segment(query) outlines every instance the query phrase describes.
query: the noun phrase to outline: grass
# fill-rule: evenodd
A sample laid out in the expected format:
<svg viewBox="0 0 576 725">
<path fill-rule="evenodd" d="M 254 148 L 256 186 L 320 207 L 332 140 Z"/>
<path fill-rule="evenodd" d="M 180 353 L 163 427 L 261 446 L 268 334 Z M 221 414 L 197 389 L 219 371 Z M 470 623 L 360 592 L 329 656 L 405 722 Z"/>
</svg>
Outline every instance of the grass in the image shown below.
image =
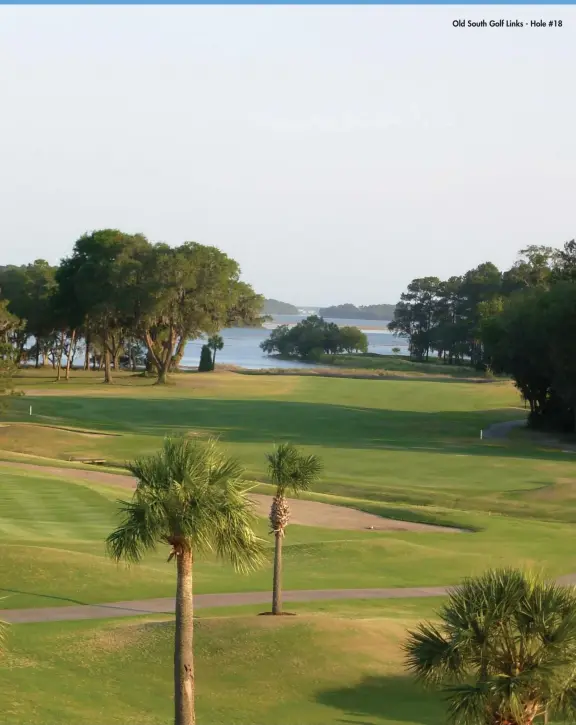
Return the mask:
<svg viewBox="0 0 576 725">
<path fill-rule="evenodd" d="M 383 355 L 375 353 L 353 353 L 333 355 L 324 354 L 319 363 L 325 363 L 339 367 L 358 369 L 381 370 L 395 372 L 403 372 L 418 375 L 444 375 L 454 377 L 480 378 L 484 377 L 470 366 L 460 365 L 447 365 L 436 358 L 432 358 L 427 362 L 414 361 L 405 356 L 399 355 Z"/>
<path fill-rule="evenodd" d="M 116 497 L 129 495 L 129 491 L 93 484 L 63 481 L 51 475 L 39 476 L 8 468 L 3 470 L 0 492 L 0 553 L 3 563 L 0 608 L 61 606 L 174 595 L 174 567 L 166 563 L 167 550 L 146 557 L 143 563 L 128 569 L 107 559 L 103 540 L 115 525 Z M 528 527 L 524 520 L 507 517 L 448 511 L 434 509 L 421 512 L 420 519 L 461 524 L 478 532 L 460 534 L 396 532 L 346 531 L 291 525 L 285 543 L 285 587 L 291 589 L 400 587 L 455 584 L 468 574 L 480 572 L 490 565 L 520 564 L 540 569 L 550 576 L 570 573 L 574 567 L 571 551 L 572 525 L 534 521 Z M 265 568 L 246 576 L 236 575 L 230 567 L 210 559 L 199 561 L 194 568 L 196 593 L 255 591 L 266 591 L 270 588 L 272 547 L 266 520 L 261 519 L 257 532 L 269 543 L 269 563 Z M 395 513 L 398 518 L 418 518 L 416 509 L 381 508 L 378 504 L 356 501 L 356 505 L 382 514 Z"/>
<path fill-rule="evenodd" d="M 309 363 L 308 367 L 294 368 L 284 368 L 253 370 L 242 370 L 245 375 L 324 375 L 337 374 L 343 376 L 365 373 L 370 370 L 376 374 L 393 377 L 408 378 L 412 377 L 425 379 L 446 378 L 460 378 L 482 382 L 495 380 L 492 376 L 488 376 L 467 365 L 449 365 L 432 356 L 428 361 L 415 361 L 404 355 L 387 355 L 368 352 L 370 353 L 356 353 L 322 354 L 317 361 Z M 273 355 L 272 358 L 291 360 L 291 356 Z"/>
<path fill-rule="evenodd" d="M 524 416 L 515 389 L 506 381 L 483 386 L 456 378 L 379 380 L 216 373 L 178 375 L 169 387 L 154 386 L 149 379 L 122 373 L 111 387 L 102 385 L 100 374 L 75 373 L 69 383 L 54 383 L 50 371 L 27 371 L 16 383 L 27 395 L 15 399 L 0 428 L 0 458 L 8 462 L 0 471 L 0 553 L 2 569 L 0 608 L 39 607 L 124 600 L 173 595 L 175 574 L 161 550 L 130 570 L 112 563 L 105 556 L 104 539 L 115 524 L 116 498 L 130 492 L 100 484 L 60 478 L 49 470 L 24 471 L 10 462 L 87 469 L 70 458 L 103 458 L 112 466 L 157 448 L 165 434 L 173 432 L 202 437 L 217 434 L 225 447 L 247 465 L 247 478 L 259 481 L 258 490 L 268 493 L 264 454 L 277 441 L 290 440 L 323 457 L 326 475 L 309 497 L 401 519 L 462 526 L 473 534 L 345 531 L 290 525 L 285 544 L 285 587 L 292 589 L 358 588 L 451 585 L 490 566 L 512 565 L 535 569 L 550 577 L 573 572 L 573 524 L 576 520 L 576 478 L 572 455 L 539 448 L 533 440 L 479 441 L 479 431 L 492 423 Z M 403 670 L 401 646 L 407 628 L 433 613 L 437 600 L 325 601 L 288 605 L 299 617 L 254 617 L 265 606 L 199 610 L 197 648 L 199 721 L 209 724 L 356 725 L 441 725 L 446 719 L 440 699 L 419 689 Z M 121 725 L 165 725 L 171 718 L 171 618 L 154 617 L 90 622 L 66 622 L 11 626 L 7 654 L 0 662 L 0 697 L 5 725 Z M 214 560 L 195 564 L 196 592 L 269 591 L 272 567 L 241 577 Z M 266 520 L 261 520 L 258 533 L 268 537 Z"/>
<path fill-rule="evenodd" d="M 196 648 L 198 721 L 213 725 L 336 725 L 342 723 L 393 725 L 401 723 L 440 725 L 445 721 L 440 696 L 423 691 L 403 672 L 401 647 L 406 628 L 433 611 L 430 604 L 406 602 L 407 609 L 402 612 L 402 601 L 369 608 L 352 620 L 347 603 L 342 603 L 342 611 L 320 612 L 314 607 L 299 607 L 298 617 L 277 618 L 246 616 L 231 618 L 202 617 L 197 621 Z M 171 719 L 171 657 L 173 621 L 156 617 L 100 622 L 55 623 L 13 626 L 9 634 L 9 656 L 0 663 L 0 700 L 4 703 L 2 722 L 6 725 L 78 725 L 166 725 Z"/>
<path fill-rule="evenodd" d="M 551 576 L 571 572 L 571 522 L 576 521 L 574 462 L 570 455 L 535 449 L 524 442 L 479 442 L 478 431 L 492 422 L 520 417 L 516 392 L 510 384 L 482 385 L 460 382 L 389 381 L 256 377 L 228 373 L 176 375 L 174 386 L 160 387 L 139 376 L 121 375 L 114 386 L 103 386 L 98 374 L 75 374 L 70 383 L 55 384 L 45 373 L 28 372 L 17 382 L 28 394 L 16 400 L 0 430 L 0 444 L 5 458 L 45 464 L 81 457 L 101 457 L 119 466 L 128 458 L 156 449 L 167 432 L 220 436 L 223 445 L 247 464 L 247 477 L 262 481 L 259 491 L 272 492 L 266 484 L 264 454 L 278 440 L 291 440 L 323 456 L 327 473 L 310 498 L 347 505 L 394 518 L 461 526 L 478 531 L 472 535 L 354 532 L 291 526 L 286 544 L 286 587 L 291 588 L 342 588 L 455 584 L 464 576 L 493 564 L 521 564 L 541 568 Z M 103 540 L 114 525 L 115 498 L 126 493 L 6 468 L 1 473 L 0 544 L 6 565 L 2 584 L 8 596 L 0 605 L 9 608 L 167 596 L 173 593 L 173 572 L 162 551 L 128 572 L 106 560 Z M 270 584 L 269 568 L 243 578 L 212 560 L 197 565 L 196 590 L 200 592 L 267 590 Z M 267 536 L 266 522 L 262 520 L 260 534 Z"/>
<path fill-rule="evenodd" d="M 576 521 L 573 455 L 536 449 L 533 443 L 479 441 L 479 431 L 494 422 L 522 417 L 524 413 L 512 384 L 479 385 L 465 382 L 390 381 L 314 378 L 254 377 L 229 373 L 178 375 L 173 386 L 161 387 L 140 376 L 120 375 L 114 387 L 103 386 L 99 375 L 75 373 L 70 383 L 55 384 L 45 373 L 27 372 L 18 382 L 28 395 L 15 400 L 4 427 L 0 427 L 0 456 L 13 460 L 15 456 L 36 456 L 66 460 L 101 457 L 116 467 L 142 453 L 157 448 L 166 432 L 175 432 L 201 436 L 218 435 L 225 446 L 247 466 L 247 477 L 265 482 L 265 454 L 276 441 L 290 440 L 323 457 L 327 472 L 317 490 L 327 494 L 390 503 L 508 513 L 517 516 Z M 32 403 L 33 417 L 27 414 Z"/>
</svg>

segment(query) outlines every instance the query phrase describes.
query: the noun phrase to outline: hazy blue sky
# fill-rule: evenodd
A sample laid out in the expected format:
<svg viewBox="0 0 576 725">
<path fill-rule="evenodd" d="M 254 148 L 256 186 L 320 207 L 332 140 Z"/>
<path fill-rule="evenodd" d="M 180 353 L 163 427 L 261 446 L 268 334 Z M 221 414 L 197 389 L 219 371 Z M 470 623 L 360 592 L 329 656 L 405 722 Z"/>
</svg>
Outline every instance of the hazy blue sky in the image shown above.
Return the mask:
<svg viewBox="0 0 576 725">
<path fill-rule="evenodd" d="M 576 67 L 576 8 L 568 7 L 445 7 L 0 7 L 0 263 L 22 263 L 41 256 L 55 263 L 84 231 L 104 227 L 143 232 L 151 239 L 175 244 L 188 239 L 218 246 L 241 262 L 244 277 L 266 295 L 302 304 L 394 302 L 413 276 L 457 274 L 487 259 L 510 266 L 518 249 L 530 243 L 559 245 L 576 234 L 576 103 L 573 84 Z M 453 28 L 454 18 L 563 19 L 563 28 Z"/>
</svg>

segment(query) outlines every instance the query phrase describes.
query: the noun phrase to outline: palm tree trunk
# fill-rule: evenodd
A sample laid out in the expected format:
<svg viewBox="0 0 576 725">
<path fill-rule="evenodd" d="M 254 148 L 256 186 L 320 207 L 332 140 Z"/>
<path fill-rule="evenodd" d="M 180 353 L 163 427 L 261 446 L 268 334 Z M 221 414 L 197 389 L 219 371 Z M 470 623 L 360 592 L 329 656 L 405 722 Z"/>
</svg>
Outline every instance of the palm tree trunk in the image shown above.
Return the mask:
<svg viewBox="0 0 576 725">
<path fill-rule="evenodd" d="M 193 650 L 193 608 L 192 585 L 192 551 L 185 547 L 177 557 L 176 622 L 175 629 L 174 668 L 175 725 L 195 725 L 195 692 Z"/>
<path fill-rule="evenodd" d="M 272 614 L 277 615 L 282 613 L 282 555 L 283 531 L 275 531 L 275 538 L 274 568 L 273 577 L 273 589 L 272 610 Z"/>
</svg>

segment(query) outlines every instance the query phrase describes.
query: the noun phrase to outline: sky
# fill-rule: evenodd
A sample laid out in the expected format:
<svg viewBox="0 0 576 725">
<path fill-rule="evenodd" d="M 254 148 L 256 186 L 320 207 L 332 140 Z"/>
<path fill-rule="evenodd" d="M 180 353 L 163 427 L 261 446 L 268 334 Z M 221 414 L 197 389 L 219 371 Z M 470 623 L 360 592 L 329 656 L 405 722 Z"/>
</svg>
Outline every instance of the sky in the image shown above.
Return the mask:
<svg viewBox="0 0 576 725">
<path fill-rule="evenodd" d="M 245 279 L 264 295 L 301 305 L 393 303 L 415 276 L 453 276 L 489 259 L 504 269 L 512 264 L 519 249 L 533 243 L 559 246 L 576 235 L 576 95 L 573 90 L 576 65 L 576 7 L 394 7 L 302 7 L 0 6 L 0 264 L 22 264 L 42 257 L 54 263 L 71 252 L 75 240 L 87 231 L 104 227 L 144 233 L 151 240 L 177 244 L 187 240 L 217 246 L 239 262 Z M 563 20 L 563 28 L 454 28 L 454 19 Z"/>
</svg>

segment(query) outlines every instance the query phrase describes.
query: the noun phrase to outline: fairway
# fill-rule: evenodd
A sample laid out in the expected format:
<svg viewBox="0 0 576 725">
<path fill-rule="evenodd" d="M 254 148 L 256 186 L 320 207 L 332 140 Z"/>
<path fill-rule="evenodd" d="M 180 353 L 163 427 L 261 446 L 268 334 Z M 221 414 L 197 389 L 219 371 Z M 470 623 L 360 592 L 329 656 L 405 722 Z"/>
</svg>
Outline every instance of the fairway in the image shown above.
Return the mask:
<svg viewBox="0 0 576 725">
<path fill-rule="evenodd" d="M 480 431 L 497 422 L 524 418 L 518 395 L 511 383 L 475 383 L 430 381 L 362 380 L 217 373 L 209 375 L 187 374 L 175 375 L 175 385 L 160 387 L 141 377 L 123 374 L 114 386 L 104 386 L 97 374 L 75 373 L 70 383 L 55 384 L 48 373 L 28 373 L 18 381 L 26 397 L 16 399 L 0 431 L 0 451 L 62 460 L 100 458 L 113 465 L 123 465 L 126 460 L 159 447 L 162 437 L 169 432 L 203 437 L 217 434 L 223 445 L 247 467 L 248 477 L 265 482 L 265 454 L 277 442 L 288 440 L 322 456 L 327 471 L 315 491 L 374 501 L 495 512 L 546 519 L 576 520 L 573 468 L 574 455 L 542 450 L 519 441 L 480 440 Z"/>
<path fill-rule="evenodd" d="M 491 564 L 516 563 L 537 567 L 553 576 L 572 573 L 569 523 L 576 515 L 569 492 L 573 468 L 571 458 L 505 441 L 481 443 L 472 436 L 483 425 L 520 416 L 516 391 L 508 384 L 382 381 L 237 375 L 233 373 L 176 376 L 176 385 L 161 388 L 137 376 L 123 375 L 115 386 L 103 386 L 96 375 L 74 375 L 70 385 L 28 373 L 18 381 L 25 393 L 6 414 L 0 437 L 7 458 L 54 466 L 54 461 L 93 456 L 118 464 L 135 455 L 156 449 L 167 432 L 220 436 L 221 442 L 248 466 L 248 476 L 264 482 L 256 490 L 267 494 L 264 453 L 276 442 L 289 439 L 322 456 L 327 472 L 309 498 L 396 519 L 464 528 L 475 533 L 460 534 L 456 545 L 452 533 L 358 530 L 292 525 L 285 543 L 287 589 L 389 587 L 451 585 Z M 172 596 L 174 576 L 162 550 L 131 569 L 111 563 L 105 556 L 104 539 L 115 524 L 115 500 L 130 493 L 106 484 L 96 467 L 84 467 L 86 473 L 64 477 L 38 467 L 26 472 L 7 463 L 2 470 L 0 539 L 5 567 L 1 608 L 36 607 Z M 269 587 L 270 568 L 238 577 L 227 567 L 208 559 L 196 564 L 196 592 L 264 591 Z M 271 544 L 266 520 L 262 517 L 258 532 Z M 33 405 L 32 421 L 26 411 Z"/>
<path fill-rule="evenodd" d="M 122 468 L 128 459 L 157 450 L 166 434 L 219 438 L 222 446 L 244 464 L 255 495 L 270 495 L 265 456 L 277 442 L 290 441 L 323 458 L 326 470 L 320 483 L 298 503 L 284 545 L 284 585 L 287 590 L 360 589 L 451 586 L 491 566 L 511 565 L 534 569 L 551 578 L 575 573 L 572 546 L 576 507 L 574 455 L 541 447 L 523 437 L 480 440 L 480 431 L 498 422 L 521 419 L 525 414 L 515 390 L 508 382 L 478 383 L 455 380 L 377 380 L 226 373 L 175 375 L 173 386 L 155 386 L 142 376 L 119 375 L 114 386 L 103 386 L 98 375 L 74 373 L 71 382 L 55 384 L 48 373 L 29 371 L 16 380 L 24 394 L 2 416 L 0 439 L 0 553 L 3 562 L 0 609 L 53 608 L 174 596 L 174 568 L 166 562 L 168 550 L 159 549 L 137 566 L 116 565 L 106 557 L 104 540 L 117 523 L 117 498 L 130 496 L 130 482 Z M 289 608 L 299 616 L 278 621 L 255 616 L 264 605 L 199 611 L 199 717 L 210 724 L 258 725 L 263 722 L 311 725 L 347 723 L 440 725 L 445 720 L 440 699 L 420 690 L 403 672 L 400 646 L 406 627 L 432 611 L 434 600 L 293 603 Z M 90 724 L 166 724 L 170 711 L 171 617 L 13 625 L 1 681 L 11 705 L 3 720 L 9 725 Z M 242 576 L 208 556 L 194 564 L 195 591 L 199 594 L 269 592 L 273 546 L 266 517 L 269 498 L 260 500 L 258 532 L 267 542 L 268 562 L 261 570 Z M 394 528 L 345 524 L 356 511 L 395 520 Z M 309 501 L 352 510 L 310 519 Z M 419 530 L 402 521 L 462 529 Z M 103 459 L 104 466 L 83 465 L 82 459 Z M 106 699 L 88 684 L 96 678 Z M 135 688 L 123 685 L 128 669 Z M 247 674 L 245 661 L 255 662 Z"/>
</svg>

